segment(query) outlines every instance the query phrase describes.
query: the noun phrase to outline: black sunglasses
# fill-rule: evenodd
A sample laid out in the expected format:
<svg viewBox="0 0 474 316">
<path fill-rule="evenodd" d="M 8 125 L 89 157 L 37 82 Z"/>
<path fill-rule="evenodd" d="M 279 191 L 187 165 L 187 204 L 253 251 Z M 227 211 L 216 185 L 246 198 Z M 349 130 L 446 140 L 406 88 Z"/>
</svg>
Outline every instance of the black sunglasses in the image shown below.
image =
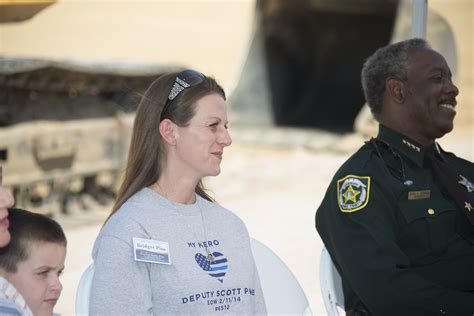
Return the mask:
<svg viewBox="0 0 474 316">
<path fill-rule="evenodd" d="M 186 88 L 195 86 L 203 82 L 206 77 L 201 73 L 197 71 L 191 69 L 187 69 L 179 73 L 176 78 L 168 97 L 166 102 L 161 112 L 160 122 L 164 119 L 164 115 L 168 109 L 173 100 Z"/>
</svg>

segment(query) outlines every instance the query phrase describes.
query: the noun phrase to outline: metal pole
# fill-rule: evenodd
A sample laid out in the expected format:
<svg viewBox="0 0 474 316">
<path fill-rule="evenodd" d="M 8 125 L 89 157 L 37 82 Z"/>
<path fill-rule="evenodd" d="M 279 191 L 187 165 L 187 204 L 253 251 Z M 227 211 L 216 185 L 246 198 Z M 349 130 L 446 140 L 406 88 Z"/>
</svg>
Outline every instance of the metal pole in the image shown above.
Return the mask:
<svg viewBox="0 0 474 316">
<path fill-rule="evenodd" d="M 428 0 L 412 0 L 412 19 L 411 38 L 421 38 L 426 39 L 427 17 Z"/>
</svg>

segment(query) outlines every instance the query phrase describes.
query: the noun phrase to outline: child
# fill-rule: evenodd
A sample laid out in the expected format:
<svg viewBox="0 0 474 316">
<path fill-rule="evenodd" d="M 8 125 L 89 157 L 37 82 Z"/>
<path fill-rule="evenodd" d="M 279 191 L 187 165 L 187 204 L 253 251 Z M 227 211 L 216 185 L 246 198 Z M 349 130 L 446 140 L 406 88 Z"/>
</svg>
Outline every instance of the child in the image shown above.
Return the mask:
<svg viewBox="0 0 474 316">
<path fill-rule="evenodd" d="M 64 268 L 67 241 L 64 232 L 58 223 L 52 219 L 45 216 L 20 209 L 11 208 L 9 212 L 9 216 L 11 240 L 8 245 L 0 250 L 0 313 L 4 312 L 13 315 L 22 315 L 49 316 L 53 315 L 53 309 L 60 295 L 62 288 L 59 278 Z M 10 305 L 6 304 L 9 299 Z"/>
</svg>

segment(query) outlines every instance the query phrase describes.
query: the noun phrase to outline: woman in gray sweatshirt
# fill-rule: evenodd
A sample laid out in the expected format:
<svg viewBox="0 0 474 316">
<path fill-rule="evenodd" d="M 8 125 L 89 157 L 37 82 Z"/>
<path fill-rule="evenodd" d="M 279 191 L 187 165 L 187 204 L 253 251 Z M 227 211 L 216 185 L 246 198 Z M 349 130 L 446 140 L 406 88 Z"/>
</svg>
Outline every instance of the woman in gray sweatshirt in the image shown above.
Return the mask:
<svg viewBox="0 0 474 316">
<path fill-rule="evenodd" d="M 250 247 L 249 235 L 243 222 L 233 213 L 217 204 L 206 194 L 202 182 L 204 176 L 218 176 L 224 149 L 232 143 L 227 127 L 227 108 L 224 91 L 213 79 L 193 70 L 185 70 L 179 73 L 172 73 L 161 76 L 151 84 L 142 99 L 136 114 L 125 176 L 113 209 L 94 245 L 93 255 L 95 270 L 91 292 L 90 314 L 96 315 L 208 314 L 213 313 L 252 314 L 266 314 L 266 309 L 258 275 Z"/>
</svg>

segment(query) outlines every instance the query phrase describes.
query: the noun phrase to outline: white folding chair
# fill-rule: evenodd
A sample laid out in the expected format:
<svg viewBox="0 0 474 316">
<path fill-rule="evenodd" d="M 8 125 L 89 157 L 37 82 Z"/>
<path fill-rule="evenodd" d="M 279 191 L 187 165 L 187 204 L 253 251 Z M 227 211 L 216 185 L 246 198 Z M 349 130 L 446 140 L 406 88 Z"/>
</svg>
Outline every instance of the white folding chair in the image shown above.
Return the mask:
<svg viewBox="0 0 474 316">
<path fill-rule="evenodd" d="M 286 265 L 275 253 L 262 243 L 252 238 L 251 241 L 251 246 L 255 262 L 257 267 L 268 314 L 286 314 L 311 316 L 312 314 L 307 298 L 301 286 L 295 277 Z"/>
<path fill-rule="evenodd" d="M 91 289 L 91 285 L 94 273 L 94 265 L 92 262 L 86 269 L 81 276 L 77 290 L 76 296 L 75 315 L 80 316 L 88 316 L 89 314 L 90 293 Z"/>
<path fill-rule="evenodd" d="M 321 254 L 320 265 L 320 283 L 321 291 L 323 298 L 326 310 L 329 316 L 339 316 L 338 307 L 344 309 L 344 298 L 341 278 L 329 254 L 324 247 Z"/>
</svg>

